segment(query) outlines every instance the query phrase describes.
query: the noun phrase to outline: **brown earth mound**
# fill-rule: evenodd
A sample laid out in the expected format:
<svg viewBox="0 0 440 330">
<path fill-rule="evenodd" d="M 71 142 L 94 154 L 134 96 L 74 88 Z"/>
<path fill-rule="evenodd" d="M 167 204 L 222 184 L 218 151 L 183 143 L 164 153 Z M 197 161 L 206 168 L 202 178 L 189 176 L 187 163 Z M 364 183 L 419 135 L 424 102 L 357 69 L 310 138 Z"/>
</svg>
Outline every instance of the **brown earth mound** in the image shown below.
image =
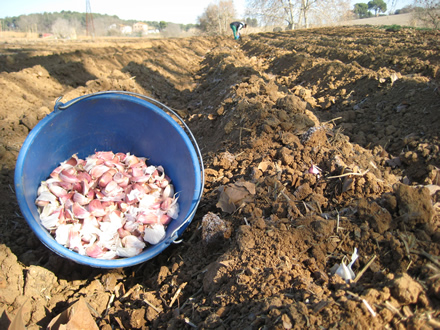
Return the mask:
<svg viewBox="0 0 440 330">
<path fill-rule="evenodd" d="M 0 136 L 1 193 L 0 274 L 0 329 L 20 321 L 30 329 L 44 328 L 58 315 L 73 305 L 86 323 L 91 317 L 101 329 L 191 328 L 246 329 L 335 328 L 440 328 L 440 224 L 439 209 L 440 43 L 438 34 L 411 30 L 392 32 L 368 27 L 340 27 L 248 35 L 238 42 L 228 38 L 198 38 L 158 40 L 128 39 L 81 41 L 4 41 L 0 46 L 1 123 Z M 70 100 L 81 95 L 108 90 L 122 90 L 148 95 L 178 111 L 189 125 L 204 155 L 206 187 L 195 218 L 182 236 L 183 242 L 170 247 L 155 258 L 135 267 L 112 270 L 92 269 L 59 257 L 45 247 L 30 230 L 19 209 L 14 192 L 13 172 L 18 152 L 29 131 L 52 110 L 56 99 Z M 356 248 L 359 257 L 352 266 L 354 279 L 346 281 L 333 272 L 342 263 L 348 264 Z M 310 174 L 312 164 L 320 169 Z"/>
</svg>

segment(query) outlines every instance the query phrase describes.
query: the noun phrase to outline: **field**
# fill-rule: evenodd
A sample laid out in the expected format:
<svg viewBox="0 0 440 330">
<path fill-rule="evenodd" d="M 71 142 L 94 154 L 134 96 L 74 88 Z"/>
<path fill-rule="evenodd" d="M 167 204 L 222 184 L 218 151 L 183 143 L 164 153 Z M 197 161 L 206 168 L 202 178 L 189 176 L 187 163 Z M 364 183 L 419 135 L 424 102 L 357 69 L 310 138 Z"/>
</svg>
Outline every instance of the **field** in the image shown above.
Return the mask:
<svg viewBox="0 0 440 330">
<path fill-rule="evenodd" d="M 101 329 L 209 329 L 298 329 L 302 328 L 373 329 L 432 329 L 440 327 L 440 138 L 440 37 L 434 32 L 403 29 L 399 31 L 362 27 L 334 27 L 274 33 L 247 34 L 238 42 L 229 37 L 215 37 L 172 39 L 109 39 L 61 41 L 9 39 L 0 44 L 0 211 L 0 328 L 7 328 L 13 320 L 31 329 L 45 328 L 54 318 L 74 304 L 85 301 L 87 308 L 74 307 L 77 314 L 70 322 L 78 321 L 83 328 L 92 329 L 88 318 Z M 131 91 L 149 96 L 176 110 L 190 127 L 203 153 L 206 183 L 200 205 L 180 244 L 174 244 L 149 262 L 123 269 L 105 270 L 86 267 L 55 255 L 37 239 L 21 214 L 14 193 L 14 167 L 20 148 L 32 128 L 52 110 L 58 96 L 64 102 L 82 95 L 109 90 Z M 346 282 L 334 272 L 336 264 L 348 263 L 355 249 L 359 256 L 352 266 L 355 278 Z M 242 190 L 249 187 L 239 198 L 219 199 L 224 188 Z M 213 229 L 201 219 L 217 214 L 224 224 Z M 319 167 L 322 173 L 310 173 L 311 163 Z"/>
</svg>

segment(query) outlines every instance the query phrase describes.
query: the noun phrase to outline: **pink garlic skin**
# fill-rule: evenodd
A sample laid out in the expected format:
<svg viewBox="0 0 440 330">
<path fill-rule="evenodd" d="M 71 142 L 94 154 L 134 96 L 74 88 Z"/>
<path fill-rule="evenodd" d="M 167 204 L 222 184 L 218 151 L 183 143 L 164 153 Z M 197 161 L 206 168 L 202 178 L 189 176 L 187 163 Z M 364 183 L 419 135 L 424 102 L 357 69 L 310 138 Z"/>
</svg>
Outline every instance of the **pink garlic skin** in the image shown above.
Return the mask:
<svg viewBox="0 0 440 330">
<path fill-rule="evenodd" d="M 156 244 L 165 238 L 165 226 L 178 217 L 179 207 L 171 180 L 165 173 L 162 166 L 146 165 L 145 158 L 128 154 L 105 151 L 95 153 L 84 160 L 78 158 L 76 154 L 61 164 L 50 174 L 50 178 L 42 183 L 37 192 L 38 196 L 35 202 L 39 209 L 41 223 L 54 235 L 57 242 L 80 254 L 95 258 L 109 259 L 121 257 L 131 257 L 141 253 L 147 244 Z"/>
<path fill-rule="evenodd" d="M 311 167 L 309 168 L 308 173 L 314 174 L 315 175 L 319 178 L 321 174 L 322 170 L 318 167 L 312 163 L 311 162 Z"/>
</svg>

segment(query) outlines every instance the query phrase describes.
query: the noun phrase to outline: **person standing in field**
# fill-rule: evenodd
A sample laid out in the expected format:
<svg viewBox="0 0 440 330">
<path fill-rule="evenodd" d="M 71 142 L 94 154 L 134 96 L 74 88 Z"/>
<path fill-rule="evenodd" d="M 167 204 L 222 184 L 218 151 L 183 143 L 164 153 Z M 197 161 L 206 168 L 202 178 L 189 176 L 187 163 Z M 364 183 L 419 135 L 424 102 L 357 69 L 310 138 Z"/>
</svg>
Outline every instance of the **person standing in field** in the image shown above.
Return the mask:
<svg viewBox="0 0 440 330">
<path fill-rule="evenodd" d="M 230 26 L 232 30 L 234 35 L 234 39 L 237 40 L 240 38 L 240 30 L 247 27 L 247 24 L 240 22 L 236 21 L 238 22 L 234 22 L 230 23 Z"/>
</svg>

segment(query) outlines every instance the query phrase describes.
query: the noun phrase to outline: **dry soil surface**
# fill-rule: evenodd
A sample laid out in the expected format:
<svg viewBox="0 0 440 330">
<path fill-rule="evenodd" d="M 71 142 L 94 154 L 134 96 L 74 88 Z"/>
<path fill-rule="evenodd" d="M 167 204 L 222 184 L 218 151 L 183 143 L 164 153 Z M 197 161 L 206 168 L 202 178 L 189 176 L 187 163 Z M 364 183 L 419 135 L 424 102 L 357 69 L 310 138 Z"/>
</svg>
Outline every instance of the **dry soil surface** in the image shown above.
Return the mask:
<svg viewBox="0 0 440 330">
<path fill-rule="evenodd" d="M 52 319 L 75 303 L 85 301 L 86 311 L 100 329 L 193 328 L 239 329 L 362 328 L 430 329 L 440 327 L 440 219 L 439 215 L 440 37 L 436 33 L 408 30 L 394 32 L 371 27 L 340 27 L 245 35 L 238 43 L 229 37 L 151 40 L 139 39 L 91 40 L 79 41 L 2 40 L 0 47 L 0 180 L 0 266 L 0 328 L 5 328 L 15 319 L 31 329 L 46 327 Z M 85 94 L 108 90 L 123 90 L 150 96 L 178 111 L 193 131 L 204 156 L 206 186 L 197 212 L 181 241 L 145 263 L 124 269 L 104 270 L 83 266 L 55 255 L 37 239 L 20 213 L 14 192 L 14 167 L 20 147 L 31 129 L 53 109 L 56 98 L 63 96 L 64 102 Z M 347 282 L 334 273 L 335 265 L 349 262 L 355 248 L 360 256 L 352 266 L 356 279 Z M 321 174 L 308 173 L 312 162 L 322 170 Z"/>
</svg>

